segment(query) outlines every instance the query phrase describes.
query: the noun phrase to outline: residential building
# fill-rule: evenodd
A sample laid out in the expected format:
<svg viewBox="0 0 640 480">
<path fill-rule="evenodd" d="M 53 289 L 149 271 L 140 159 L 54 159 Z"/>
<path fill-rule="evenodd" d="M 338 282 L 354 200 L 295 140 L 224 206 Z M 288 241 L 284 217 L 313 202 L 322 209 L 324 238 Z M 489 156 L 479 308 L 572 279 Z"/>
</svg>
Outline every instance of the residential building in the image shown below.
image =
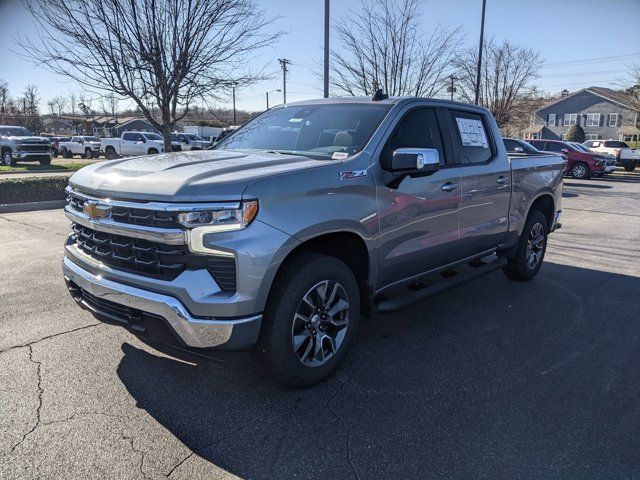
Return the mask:
<svg viewBox="0 0 640 480">
<path fill-rule="evenodd" d="M 578 124 L 584 129 L 587 139 L 609 139 L 629 141 L 637 141 L 640 136 L 640 116 L 638 110 L 633 107 L 627 94 L 604 87 L 589 87 L 562 97 L 546 105 L 537 111 L 532 119 L 532 124 L 523 131 L 524 139 L 545 139 L 564 140 L 568 129 L 574 124 Z"/>
</svg>

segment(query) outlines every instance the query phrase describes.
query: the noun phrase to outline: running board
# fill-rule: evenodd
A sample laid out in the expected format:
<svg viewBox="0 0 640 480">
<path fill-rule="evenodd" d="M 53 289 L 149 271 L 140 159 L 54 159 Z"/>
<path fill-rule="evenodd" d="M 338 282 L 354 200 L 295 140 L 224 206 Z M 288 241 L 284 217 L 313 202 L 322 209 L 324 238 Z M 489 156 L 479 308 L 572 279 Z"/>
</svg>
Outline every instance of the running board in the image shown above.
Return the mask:
<svg viewBox="0 0 640 480">
<path fill-rule="evenodd" d="M 377 303 L 377 311 L 380 313 L 392 313 L 412 304 L 436 295 L 445 291 L 473 280 L 490 273 L 501 268 L 507 264 L 507 258 L 492 256 L 494 259 L 488 262 L 481 259 L 445 272 L 431 276 L 419 284 L 410 285 L 397 293 L 397 295 L 391 298 L 386 298 Z"/>
</svg>

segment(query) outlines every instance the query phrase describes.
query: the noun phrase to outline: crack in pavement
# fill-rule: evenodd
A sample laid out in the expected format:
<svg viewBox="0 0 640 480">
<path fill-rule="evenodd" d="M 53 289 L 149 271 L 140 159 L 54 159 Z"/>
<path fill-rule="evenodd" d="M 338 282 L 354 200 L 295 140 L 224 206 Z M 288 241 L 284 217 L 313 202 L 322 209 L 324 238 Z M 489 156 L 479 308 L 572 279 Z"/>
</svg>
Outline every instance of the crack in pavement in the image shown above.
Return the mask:
<svg viewBox="0 0 640 480">
<path fill-rule="evenodd" d="M 140 454 L 140 460 L 139 469 L 141 474 L 145 479 L 149 479 L 149 478 L 144 471 L 145 455 L 144 451 L 136 448 L 134 444 L 134 437 L 130 437 L 125 435 L 124 430 L 121 434 L 122 438 L 130 443 L 131 447 L 131 451 Z"/>
<path fill-rule="evenodd" d="M 42 363 L 38 361 L 33 358 L 33 349 L 32 345 L 28 345 L 29 351 L 29 361 L 37 365 L 36 373 L 37 375 L 38 403 L 36 411 L 36 421 L 32 428 L 27 432 L 23 435 L 22 439 L 11 448 L 10 453 L 13 453 L 17 447 L 21 445 L 27 438 L 27 437 L 33 433 L 40 424 L 41 420 L 42 394 L 43 396 L 42 380 L 41 367 Z"/>
<path fill-rule="evenodd" d="M 339 422 L 342 430 L 345 435 L 346 456 L 354 477 L 356 480 L 360 479 L 354 463 L 351 458 L 350 437 L 350 433 L 343 418 L 338 413 L 331 404 L 331 403 L 343 390 L 345 386 L 344 380 L 339 377 L 340 371 L 336 371 L 333 378 L 339 383 L 340 387 L 330 396 L 325 405 Z"/>
<path fill-rule="evenodd" d="M 31 347 L 36 344 L 41 342 L 47 340 L 60 336 L 72 333 L 94 327 L 99 326 L 104 324 L 100 323 L 96 323 L 94 324 L 87 325 L 70 330 L 49 335 L 25 344 L 16 345 L 8 347 L 2 350 L 0 350 L 0 354 L 8 352 L 14 350 L 14 349 Z"/>
<path fill-rule="evenodd" d="M 191 452 L 176 464 L 171 469 L 165 476 L 167 478 L 171 477 L 171 476 L 175 471 L 178 468 L 190 458 L 196 454 L 200 455 L 200 451 L 201 452 L 206 449 L 214 446 L 222 442 L 231 438 L 239 433 L 243 430 L 256 423 L 258 420 L 256 419 L 241 426 L 229 433 L 213 441 L 192 449 Z"/>
</svg>

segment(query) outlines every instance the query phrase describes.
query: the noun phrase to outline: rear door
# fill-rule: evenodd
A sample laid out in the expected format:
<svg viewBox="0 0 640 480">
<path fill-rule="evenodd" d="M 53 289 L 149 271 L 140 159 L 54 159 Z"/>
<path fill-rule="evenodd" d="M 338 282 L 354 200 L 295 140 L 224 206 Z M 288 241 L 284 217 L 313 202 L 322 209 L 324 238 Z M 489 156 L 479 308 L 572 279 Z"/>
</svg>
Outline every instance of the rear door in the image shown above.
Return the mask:
<svg viewBox="0 0 640 480">
<path fill-rule="evenodd" d="M 461 167 L 452 164 L 452 154 L 449 139 L 442 135 L 442 121 L 445 111 L 426 107 L 408 107 L 401 113 L 402 118 L 386 141 L 380 153 L 379 161 L 384 165 L 398 148 L 429 148 L 438 150 L 440 158 L 440 170 L 429 176 L 411 178 L 406 176 L 397 187 L 380 186 L 377 191 L 378 218 L 380 229 L 380 268 L 382 285 L 387 285 L 399 280 L 405 279 L 451 262 L 456 259 L 457 255 Z"/>
<path fill-rule="evenodd" d="M 461 258 L 477 254 L 496 247 L 504 240 L 508 227 L 508 214 L 511 195 L 511 168 L 504 147 L 500 149 L 486 116 L 473 111 L 457 110 L 449 110 L 449 117 L 455 162 L 462 167 L 460 222 Z"/>
</svg>

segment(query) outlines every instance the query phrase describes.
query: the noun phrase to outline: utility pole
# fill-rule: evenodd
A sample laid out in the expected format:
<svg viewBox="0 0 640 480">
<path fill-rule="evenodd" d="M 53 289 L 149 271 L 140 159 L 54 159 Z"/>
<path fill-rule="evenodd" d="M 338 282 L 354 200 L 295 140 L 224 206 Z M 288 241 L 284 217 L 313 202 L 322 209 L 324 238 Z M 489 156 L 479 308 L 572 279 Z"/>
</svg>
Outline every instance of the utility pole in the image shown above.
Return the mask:
<svg viewBox="0 0 640 480">
<path fill-rule="evenodd" d="M 481 76 L 481 70 L 483 47 L 484 28 L 485 20 L 486 0 L 483 0 L 482 7 L 481 28 L 480 32 L 479 53 L 477 71 L 475 98 L 475 104 L 478 105 L 479 101 L 480 84 Z"/>
<path fill-rule="evenodd" d="M 269 98 L 269 94 L 275 92 L 280 92 L 283 90 L 279 89 L 275 89 L 277 90 L 267 91 L 266 94 L 266 110 L 268 110 L 270 109 Z"/>
<path fill-rule="evenodd" d="M 330 0 L 325 0 L 324 19 L 324 98 L 329 98 L 329 34 L 330 30 L 329 26 L 330 20 Z"/>
<path fill-rule="evenodd" d="M 233 82 L 231 85 L 232 89 L 233 105 L 233 126 L 237 125 L 236 118 L 236 96 L 235 91 L 236 93 L 237 82 Z"/>
<path fill-rule="evenodd" d="M 278 60 L 281 66 L 283 73 L 283 89 L 282 87 L 283 95 L 283 103 L 285 104 L 287 103 L 286 96 L 286 78 L 288 71 L 288 67 L 291 63 L 288 59 L 284 58 Z"/>
<path fill-rule="evenodd" d="M 458 80 L 457 76 L 456 78 L 453 74 L 449 76 L 451 83 L 447 90 L 450 91 L 451 95 L 451 99 L 453 102 L 453 95 L 456 90 L 455 91 L 454 82 L 456 80 Z"/>
</svg>

